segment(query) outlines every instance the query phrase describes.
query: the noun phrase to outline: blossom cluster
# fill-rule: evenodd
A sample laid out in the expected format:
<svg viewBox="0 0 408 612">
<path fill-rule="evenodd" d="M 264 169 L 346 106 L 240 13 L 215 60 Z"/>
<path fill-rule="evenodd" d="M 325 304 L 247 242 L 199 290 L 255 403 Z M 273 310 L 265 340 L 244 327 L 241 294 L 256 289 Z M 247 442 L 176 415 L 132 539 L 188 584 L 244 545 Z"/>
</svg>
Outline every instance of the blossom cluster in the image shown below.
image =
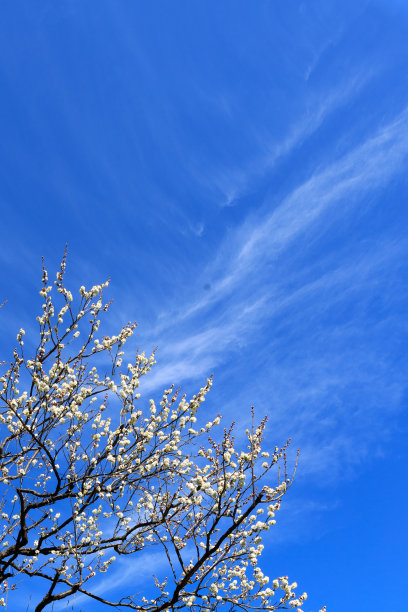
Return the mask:
<svg viewBox="0 0 408 612">
<path fill-rule="evenodd" d="M 285 447 L 262 451 L 266 419 L 247 432 L 247 448 L 236 445 L 231 426 L 216 443 L 211 432 L 220 424 L 221 416 L 200 424 L 200 407 L 212 385 L 211 377 L 193 398 L 182 396 L 172 387 L 165 390 L 159 402 L 152 400 L 141 406 L 139 389 L 140 379 L 152 369 L 156 357 L 142 352 L 124 366 L 124 345 L 134 335 L 135 323 L 125 324 L 116 336 L 98 336 L 101 318 L 111 305 L 102 299 L 109 282 L 79 290 L 79 304 L 75 310 L 73 294 L 64 286 L 65 256 L 53 286 L 44 267 L 41 292 L 43 313 L 38 317 L 39 341 L 30 358 L 25 357 L 24 330 L 20 329 L 12 361 L 0 379 L 0 513 L 2 522 L 0 534 L 0 582 L 4 590 L 13 587 L 21 577 L 40 577 L 50 583 L 38 607 L 39 611 L 62 597 L 55 585 L 63 586 L 65 598 L 80 593 L 113 606 L 149 612 L 171 609 L 181 605 L 196 611 L 211 611 L 224 604 L 231 609 L 302 610 L 307 594 L 296 595 L 297 585 L 284 576 L 270 580 L 259 567 L 264 535 L 275 523 L 275 515 L 292 480 L 286 472 Z M 168 564 L 168 576 L 153 578 L 148 597 L 128 595 L 117 603 L 106 600 L 87 587 L 92 578 L 107 571 L 122 555 L 133 556 L 151 547 L 160 548 Z M 285 468 L 273 485 L 270 474 L 282 461 Z M 110 366 L 103 374 L 91 362 Z"/>
</svg>

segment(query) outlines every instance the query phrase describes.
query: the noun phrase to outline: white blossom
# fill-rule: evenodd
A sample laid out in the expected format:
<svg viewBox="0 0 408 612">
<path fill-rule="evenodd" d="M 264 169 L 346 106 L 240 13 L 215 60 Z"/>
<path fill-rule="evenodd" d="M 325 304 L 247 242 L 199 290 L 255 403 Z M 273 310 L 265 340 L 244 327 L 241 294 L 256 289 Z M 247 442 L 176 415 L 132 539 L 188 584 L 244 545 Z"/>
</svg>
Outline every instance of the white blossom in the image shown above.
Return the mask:
<svg viewBox="0 0 408 612">
<path fill-rule="evenodd" d="M 163 602 L 179 608 L 184 607 L 202 612 L 244 603 L 244 609 L 302 609 L 307 594 L 295 595 L 297 585 L 284 576 L 270 580 L 260 567 L 264 535 L 273 525 L 281 501 L 292 481 L 286 472 L 286 445 L 270 453 L 261 449 L 266 420 L 247 433 L 245 446 L 235 447 L 232 429 L 217 434 L 221 416 L 203 418 L 201 407 L 213 383 L 210 377 L 193 398 L 181 397 L 173 386 L 165 390 L 162 397 L 144 402 L 136 391 L 155 363 L 155 356 L 139 352 L 124 370 L 126 343 L 135 332 L 135 323 L 128 323 L 113 336 L 101 335 L 101 318 L 109 307 L 103 300 L 108 281 L 87 289 L 81 285 L 76 300 L 64 284 L 65 256 L 52 288 L 43 269 L 38 347 L 26 360 L 23 351 L 24 329 L 19 330 L 14 358 L 0 378 L 0 425 L 2 432 L 0 463 L 0 516 L 3 523 L 0 533 L 0 585 L 4 592 L 17 587 L 21 579 L 41 577 L 40 582 L 57 580 L 56 593 L 78 585 L 79 593 L 92 592 L 92 578 L 107 571 L 122 556 L 131 563 L 140 552 L 161 551 L 168 566 L 167 578 L 153 578 L 146 590 L 149 594 L 156 590 L 154 597 L 126 595 L 126 604 L 140 612 L 152 612 Z M 272 476 L 272 467 L 282 459 L 282 468 Z M 106 600 L 108 606 L 121 609 L 120 602 Z M 98 371 L 99 353 L 107 357 Z M 105 373 L 108 360 L 112 367 Z"/>
</svg>

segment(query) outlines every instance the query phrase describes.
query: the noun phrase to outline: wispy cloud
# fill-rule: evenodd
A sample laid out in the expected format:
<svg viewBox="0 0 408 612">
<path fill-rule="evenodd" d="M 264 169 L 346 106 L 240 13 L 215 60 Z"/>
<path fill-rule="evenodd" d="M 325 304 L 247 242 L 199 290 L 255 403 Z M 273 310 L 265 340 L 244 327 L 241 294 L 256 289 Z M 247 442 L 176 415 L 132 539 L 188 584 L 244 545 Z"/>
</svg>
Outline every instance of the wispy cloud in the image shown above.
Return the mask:
<svg viewBox="0 0 408 612">
<path fill-rule="evenodd" d="M 294 121 L 287 134 L 280 140 L 267 136 L 269 130 L 259 130 L 259 144 L 260 154 L 246 163 L 243 167 L 219 170 L 210 178 L 225 195 L 225 199 L 221 202 L 221 206 L 233 206 L 260 180 L 274 170 L 276 163 L 289 155 L 300 146 L 323 125 L 326 120 L 363 90 L 372 79 L 375 73 L 373 69 L 366 67 L 356 72 L 352 78 L 339 83 L 330 91 L 325 91 L 323 96 L 321 91 L 316 92 L 312 90 L 306 97 L 300 119 Z"/>
<path fill-rule="evenodd" d="M 155 588 L 153 575 L 160 576 L 163 571 L 168 572 L 168 562 L 164 554 L 146 551 L 133 558 L 131 562 L 125 558 L 115 562 L 108 574 L 95 581 L 90 589 L 92 593 L 105 598 L 115 600 L 115 591 L 120 587 L 126 585 L 126 591 L 134 595 L 141 593 L 141 595 L 147 595 L 149 585 L 152 590 Z M 78 594 L 72 600 L 76 607 L 80 604 L 90 603 L 93 600 L 86 595 Z M 67 609 L 67 602 L 62 601 L 61 603 L 57 602 L 55 606 L 55 611 Z"/>
<path fill-rule="evenodd" d="M 185 301 L 177 311 L 164 313 L 156 329 L 156 343 L 164 349 L 159 353 L 159 364 L 150 381 L 146 380 L 146 390 L 153 391 L 164 384 L 202 379 L 218 365 L 228 363 L 228 357 L 233 351 L 241 350 L 273 320 L 279 322 L 287 320 L 293 310 L 309 309 L 317 321 L 341 299 L 346 300 L 355 295 L 357 301 L 380 279 L 401 255 L 401 245 L 386 240 L 373 251 L 359 253 L 357 261 L 350 256 L 305 279 L 301 277 L 304 267 L 300 252 L 297 257 L 298 265 L 289 271 L 288 264 L 289 254 L 296 251 L 296 240 L 304 241 L 354 214 L 356 209 L 370 192 L 381 189 L 403 169 L 408 153 L 408 112 L 407 108 L 365 141 L 354 146 L 349 152 L 313 173 L 309 178 L 290 192 L 276 205 L 270 200 L 265 201 L 259 211 L 228 235 L 197 285 L 211 278 L 211 291 L 205 291 L 194 301 Z M 349 409 L 339 398 L 336 407 L 331 404 L 332 415 L 325 412 L 328 397 L 341 393 L 351 385 L 359 385 L 362 392 L 369 391 L 374 370 L 370 361 L 378 359 L 370 353 L 368 338 L 361 340 L 360 347 L 353 347 L 353 339 L 360 336 L 359 321 L 351 320 L 346 327 L 311 330 L 313 343 L 324 352 L 320 355 L 307 352 L 307 361 L 290 364 L 300 378 L 294 383 L 290 371 L 276 360 L 272 338 L 263 366 L 263 375 L 273 367 L 279 383 L 274 394 L 268 394 L 264 384 L 256 382 L 258 398 L 267 395 L 275 407 L 273 423 L 282 432 L 294 433 L 298 442 L 308 442 L 305 455 L 308 466 L 304 472 L 315 473 L 331 464 L 332 474 L 345 454 L 350 460 L 366 452 L 366 442 L 361 444 L 358 453 L 353 447 L 355 435 L 347 428 L 337 426 Z M 390 393 L 395 404 L 401 391 L 400 383 L 396 382 L 396 388 L 377 387 L 379 402 L 384 401 L 385 393 Z M 329 338 L 335 343 L 337 352 L 333 364 L 327 364 L 325 344 Z M 324 430 L 328 440 L 319 450 L 324 462 L 312 449 Z M 248 386 L 240 391 L 241 402 L 254 391 Z M 277 273 L 279 269 L 288 271 L 292 287 L 287 287 L 285 275 Z M 230 406 L 224 404 L 223 411 L 229 413 L 236 409 L 236 399 Z M 349 340 L 347 347 L 335 337 L 339 333 Z M 366 410 L 355 416 L 361 425 L 366 416 Z M 374 425 L 372 431 L 364 434 L 367 444 L 376 431 Z M 287 331 L 286 342 L 293 341 L 292 334 Z M 379 419 L 382 408 L 379 404 L 375 409 Z"/>
<path fill-rule="evenodd" d="M 262 270 L 267 262 L 274 260 L 283 252 L 291 246 L 296 238 L 306 233 L 316 222 L 333 222 L 324 217 L 327 212 L 341 217 L 360 201 L 365 194 L 384 185 L 403 168 L 403 164 L 408 154 L 408 111 L 406 108 L 401 114 L 365 142 L 354 147 L 349 153 L 313 174 L 309 179 L 297 187 L 276 206 L 269 198 L 262 206 L 262 213 L 249 218 L 232 233 L 227 236 L 226 240 L 220 247 L 218 253 L 205 272 L 203 280 L 211 279 L 211 291 L 206 291 L 195 301 L 186 304 L 177 314 L 171 313 L 173 323 L 183 320 L 210 306 L 223 300 L 254 273 L 257 282 L 263 284 Z M 169 319 L 166 313 L 160 329 L 168 326 Z M 264 212 L 272 207 L 272 212 Z"/>
</svg>

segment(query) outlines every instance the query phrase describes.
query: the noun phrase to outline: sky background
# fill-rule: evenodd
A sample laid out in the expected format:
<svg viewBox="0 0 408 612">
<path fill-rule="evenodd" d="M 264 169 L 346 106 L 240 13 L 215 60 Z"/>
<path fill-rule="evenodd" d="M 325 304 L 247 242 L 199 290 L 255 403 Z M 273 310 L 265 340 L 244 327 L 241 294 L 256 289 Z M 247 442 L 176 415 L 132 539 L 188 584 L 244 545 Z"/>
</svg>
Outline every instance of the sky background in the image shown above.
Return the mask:
<svg viewBox="0 0 408 612">
<path fill-rule="evenodd" d="M 263 570 L 270 575 L 288 575 L 310 594 L 304 612 L 316 612 L 325 602 L 329 612 L 405 612 L 406 556 L 407 461 L 408 221 L 408 3 L 394 0 L 222 1 L 171 0 L 2 1 L 0 9 L 0 238 L 0 301 L 9 300 L 0 317 L 0 354 L 8 360 L 19 327 L 35 335 L 35 317 L 40 308 L 41 256 L 53 274 L 68 242 L 68 284 L 74 289 L 112 279 L 109 295 L 115 299 L 105 329 L 108 334 L 134 318 L 140 323 L 129 350 L 158 348 L 158 364 L 142 387 L 146 400 L 173 383 L 192 394 L 214 372 L 214 386 L 204 408 L 205 416 L 221 413 L 226 424 L 236 419 L 239 432 L 246 427 L 253 404 L 259 417 L 270 416 L 266 445 L 282 444 L 290 435 L 293 449 L 301 448 L 299 471 L 265 547 Z M 155 563 L 153 559 L 118 567 L 102 583 L 105 594 L 142 584 Z M 101 609 L 89 602 L 83 604 L 88 612 Z"/>
</svg>

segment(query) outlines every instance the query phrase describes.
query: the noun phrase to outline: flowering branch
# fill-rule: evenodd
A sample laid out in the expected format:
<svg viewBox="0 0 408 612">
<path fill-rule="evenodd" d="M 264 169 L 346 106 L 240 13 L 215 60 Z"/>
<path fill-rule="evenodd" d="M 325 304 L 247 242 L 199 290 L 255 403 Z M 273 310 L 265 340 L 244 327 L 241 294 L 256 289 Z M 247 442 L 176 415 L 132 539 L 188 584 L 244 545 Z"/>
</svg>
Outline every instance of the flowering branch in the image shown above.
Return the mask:
<svg viewBox="0 0 408 612">
<path fill-rule="evenodd" d="M 136 323 L 127 323 L 117 335 L 97 337 L 102 317 L 111 304 L 102 300 L 109 281 L 88 290 L 81 286 L 79 305 L 73 309 L 73 295 L 64 285 L 66 262 L 65 254 L 53 288 L 43 265 L 41 295 L 43 299 L 42 314 L 38 317 L 39 341 L 30 359 L 24 357 L 24 329 L 20 329 L 12 361 L 0 379 L 0 512 L 3 523 L 0 538 L 0 583 L 4 591 L 16 587 L 18 578 L 40 578 L 50 585 L 34 611 L 39 612 L 57 601 L 80 594 L 115 608 L 152 612 L 190 608 L 194 611 L 214 611 L 221 605 L 228 605 L 230 610 L 255 610 L 302 609 L 307 594 L 295 596 L 296 585 L 283 576 L 270 581 L 258 564 L 263 548 L 262 537 L 275 523 L 274 516 L 293 480 L 286 471 L 286 451 L 288 443 L 269 454 L 261 449 L 267 419 L 247 432 L 247 450 L 236 449 L 232 428 L 225 430 L 220 443 L 213 440 L 211 432 L 220 422 L 220 416 L 198 427 L 196 415 L 212 384 L 212 378 L 189 400 L 172 387 L 165 390 L 158 406 L 152 398 L 146 407 L 140 407 L 138 388 L 141 377 L 147 374 L 155 362 L 154 354 L 137 353 L 134 361 L 123 367 L 124 345 L 134 333 Z M 161 550 L 169 568 L 169 576 L 155 577 L 144 595 L 128 595 L 113 603 L 89 589 L 88 584 L 98 574 L 107 572 L 118 559 L 146 552 L 151 546 Z M 102 375 L 92 363 L 101 362 L 101 356 L 109 355 L 109 371 Z M 283 477 L 270 486 L 271 471 L 283 461 Z"/>
</svg>

